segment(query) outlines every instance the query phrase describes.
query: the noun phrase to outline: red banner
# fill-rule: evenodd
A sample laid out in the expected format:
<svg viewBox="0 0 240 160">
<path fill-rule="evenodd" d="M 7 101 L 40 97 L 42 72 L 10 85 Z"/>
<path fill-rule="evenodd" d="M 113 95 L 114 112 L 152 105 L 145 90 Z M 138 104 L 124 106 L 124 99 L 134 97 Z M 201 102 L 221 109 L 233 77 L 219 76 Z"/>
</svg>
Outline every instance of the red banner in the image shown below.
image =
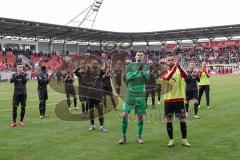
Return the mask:
<svg viewBox="0 0 240 160">
<path fill-rule="evenodd" d="M 240 40 L 229 40 L 227 41 L 214 41 L 204 42 L 200 42 L 196 43 L 196 45 L 194 46 L 199 47 L 204 47 L 202 48 L 207 47 L 216 47 L 216 48 L 220 47 L 235 46 L 240 46 Z"/>
</svg>

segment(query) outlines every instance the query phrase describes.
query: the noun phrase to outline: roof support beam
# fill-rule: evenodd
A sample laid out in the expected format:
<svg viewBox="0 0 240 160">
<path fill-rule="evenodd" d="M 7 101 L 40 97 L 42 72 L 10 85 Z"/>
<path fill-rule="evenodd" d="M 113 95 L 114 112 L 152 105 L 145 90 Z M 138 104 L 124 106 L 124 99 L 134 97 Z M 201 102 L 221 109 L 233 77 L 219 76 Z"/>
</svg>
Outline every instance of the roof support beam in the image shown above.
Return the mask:
<svg viewBox="0 0 240 160">
<path fill-rule="evenodd" d="M 120 32 L 114 32 L 99 30 L 81 28 L 66 26 L 57 25 L 35 22 L 20 20 L 4 18 L 0 18 L 0 33 L 4 38 L 5 36 L 20 37 L 35 38 L 35 41 L 39 39 L 48 40 L 50 36 L 52 39 L 61 40 L 65 39 L 69 41 L 73 41 L 75 42 L 80 40 L 96 42 L 103 41 L 101 42 L 113 41 L 118 42 L 122 41 L 129 42 L 152 42 L 161 41 L 159 42 L 168 41 L 172 41 L 187 40 L 198 41 L 198 39 L 203 39 L 208 38 L 209 40 L 213 40 L 216 38 L 225 37 L 230 40 L 236 36 L 240 36 L 240 24 L 234 25 L 229 25 L 210 27 L 206 27 L 187 29 L 183 29 L 171 30 L 155 32 L 143 32 L 139 33 L 127 32 L 122 33 Z"/>
</svg>

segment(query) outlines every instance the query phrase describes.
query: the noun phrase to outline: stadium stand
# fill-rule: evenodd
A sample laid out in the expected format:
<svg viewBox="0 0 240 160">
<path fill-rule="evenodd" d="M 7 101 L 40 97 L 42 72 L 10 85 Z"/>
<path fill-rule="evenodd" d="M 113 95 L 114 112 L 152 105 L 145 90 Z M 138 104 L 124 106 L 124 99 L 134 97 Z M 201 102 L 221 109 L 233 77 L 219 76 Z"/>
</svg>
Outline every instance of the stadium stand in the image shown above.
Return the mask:
<svg viewBox="0 0 240 160">
<path fill-rule="evenodd" d="M 13 69 L 15 65 L 15 55 L 14 57 L 13 52 L 0 52 L 0 67 L 2 71 L 8 71 L 13 70 Z"/>
<path fill-rule="evenodd" d="M 221 64 L 240 63 L 240 46 L 232 45 L 228 46 L 220 47 L 197 47 L 181 49 L 179 48 L 174 48 L 171 50 L 164 50 L 164 48 L 158 51 L 154 50 L 147 50 L 143 51 L 147 54 L 147 59 L 151 59 L 158 62 L 164 59 L 167 54 L 172 53 L 178 55 L 182 59 L 183 63 L 200 63 L 205 61 L 209 64 Z M 31 59 L 33 67 L 37 65 L 39 68 L 42 64 L 46 66 L 51 70 L 55 70 L 59 68 L 63 64 L 63 60 L 60 56 L 55 53 L 32 53 L 26 52 L 20 51 L 22 52 L 15 52 L 9 51 L 7 52 L 0 52 L 0 63 L 2 71 L 10 71 L 14 68 L 16 61 L 17 56 L 23 55 Z M 80 62 L 83 58 L 83 53 L 79 53 L 68 55 L 67 56 L 71 58 L 73 62 Z M 108 55 L 108 59 L 120 59 L 116 56 L 122 55 L 117 50 L 113 52 L 104 52 Z M 101 60 L 101 52 L 97 50 L 91 52 L 91 56 L 97 59 Z M 129 55 L 126 51 L 125 54 L 125 59 L 133 59 L 134 55 L 135 55 L 136 51 L 132 50 Z"/>
</svg>

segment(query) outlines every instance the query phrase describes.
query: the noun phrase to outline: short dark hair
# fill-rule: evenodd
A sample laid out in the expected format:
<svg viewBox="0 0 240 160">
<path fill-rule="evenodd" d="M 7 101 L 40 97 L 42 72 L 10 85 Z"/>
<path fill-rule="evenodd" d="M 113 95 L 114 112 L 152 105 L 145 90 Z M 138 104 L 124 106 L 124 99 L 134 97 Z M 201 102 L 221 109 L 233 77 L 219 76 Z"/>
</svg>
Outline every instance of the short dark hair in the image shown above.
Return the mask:
<svg viewBox="0 0 240 160">
<path fill-rule="evenodd" d="M 138 55 L 136 54 L 141 54 L 145 55 L 145 53 L 140 51 L 139 51 L 135 54 Z"/>
<path fill-rule="evenodd" d="M 91 64 L 94 60 L 95 61 L 98 63 L 100 62 L 96 59 L 92 59 L 91 62 Z"/>
<path fill-rule="evenodd" d="M 42 66 L 41 69 L 41 71 L 46 71 L 46 66 Z"/>
<path fill-rule="evenodd" d="M 166 55 L 168 56 L 167 57 L 177 56 L 175 54 L 171 53 L 170 53 Z"/>
</svg>

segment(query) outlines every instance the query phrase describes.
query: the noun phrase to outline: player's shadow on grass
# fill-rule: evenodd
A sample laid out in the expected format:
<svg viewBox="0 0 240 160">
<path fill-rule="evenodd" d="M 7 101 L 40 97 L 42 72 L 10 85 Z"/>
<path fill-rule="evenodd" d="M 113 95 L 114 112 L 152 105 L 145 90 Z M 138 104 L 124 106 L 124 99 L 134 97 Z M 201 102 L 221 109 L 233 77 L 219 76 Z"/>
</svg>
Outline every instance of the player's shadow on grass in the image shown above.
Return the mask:
<svg viewBox="0 0 240 160">
<path fill-rule="evenodd" d="M 64 121 L 86 121 L 90 120 L 90 117 L 89 112 L 90 114 L 89 110 L 85 116 L 84 114 L 77 112 L 79 111 L 69 111 L 66 100 L 63 100 L 56 105 L 55 109 L 55 113 L 58 118 Z M 104 115 L 114 110 L 114 108 L 111 104 L 110 106 L 110 102 L 108 99 L 107 104 L 107 108 L 104 107 L 105 106 L 100 106 L 103 107 L 103 116 Z M 98 112 L 96 108 L 94 108 L 94 119 L 99 118 L 99 116 Z M 72 100 L 71 103 L 72 105 Z"/>
</svg>

